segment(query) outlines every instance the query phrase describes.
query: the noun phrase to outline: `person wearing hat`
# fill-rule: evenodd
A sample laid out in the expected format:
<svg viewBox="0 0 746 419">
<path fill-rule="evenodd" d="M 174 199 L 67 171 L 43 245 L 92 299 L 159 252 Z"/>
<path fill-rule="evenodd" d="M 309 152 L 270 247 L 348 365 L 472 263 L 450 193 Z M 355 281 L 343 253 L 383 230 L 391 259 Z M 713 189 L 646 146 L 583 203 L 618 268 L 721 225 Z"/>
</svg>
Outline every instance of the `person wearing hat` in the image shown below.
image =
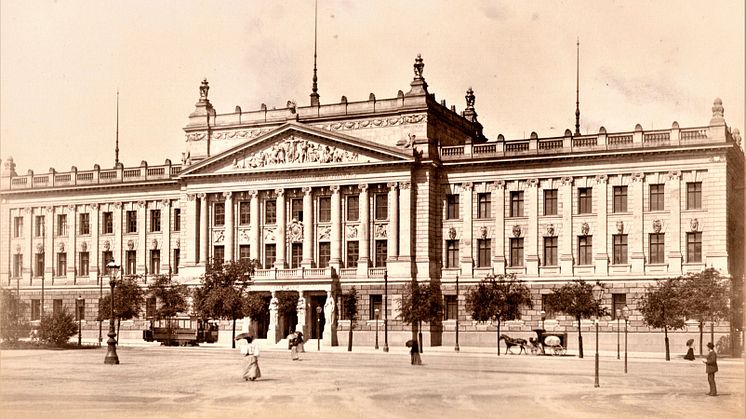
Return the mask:
<svg viewBox="0 0 746 419">
<path fill-rule="evenodd" d="M 715 379 L 715 374 L 718 370 L 717 361 L 717 355 L 714 349 L 714 346 L 712 342 L 708 342 L 707 345 L 709 352 L 706 359 L 702 361 L 706 366 L 706 372 L 708 376 L 708 379 L 710 390 L 708 394 L 710 396 L 717 396 L 717 391 Z"/>
<path fill-rule="evenodd" d="M 245 339 L 246 343 L 242 344 L 239 338 L 240 345 L 240 351 L 244 358 L 244 364 L 242 377 L 246 381 L 254 381 L 262 376 L 258 364 L 259 348 L 256 342 L 254 341 L 253 336 L 246 334 L 240 334 L 241 339 Z"/>
</svg>

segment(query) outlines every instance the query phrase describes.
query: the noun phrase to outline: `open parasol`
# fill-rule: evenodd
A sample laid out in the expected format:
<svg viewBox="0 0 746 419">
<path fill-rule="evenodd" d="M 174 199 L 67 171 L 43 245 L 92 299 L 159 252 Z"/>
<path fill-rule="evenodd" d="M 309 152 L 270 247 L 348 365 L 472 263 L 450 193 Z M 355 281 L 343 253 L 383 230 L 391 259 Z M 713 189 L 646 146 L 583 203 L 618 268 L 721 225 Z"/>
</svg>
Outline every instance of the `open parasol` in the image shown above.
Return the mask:
<svg viewBox="0 0 746 419">
<path fill-rule="evenodd" d="M 235 340 L 245 339 L 250 340 L 252 339 L 252 335 L 248 333 L 244 332 L 237 335 L 234 339 Z"/>
</svg>

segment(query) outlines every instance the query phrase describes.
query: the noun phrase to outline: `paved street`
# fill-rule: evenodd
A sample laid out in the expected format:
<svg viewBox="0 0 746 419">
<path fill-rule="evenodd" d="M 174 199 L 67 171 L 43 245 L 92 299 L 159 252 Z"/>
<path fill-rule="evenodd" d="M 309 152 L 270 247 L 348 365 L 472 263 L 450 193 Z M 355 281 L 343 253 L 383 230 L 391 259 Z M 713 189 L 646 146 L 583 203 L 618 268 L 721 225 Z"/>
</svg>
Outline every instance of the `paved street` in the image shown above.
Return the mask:
<svg viewBox="0 0 746 419">
<path fill-rule="evenodd" d="M 339 347 L 316 352 L 312 341 L 301 362 L 290 360 L 289 352 L 277 349 L 263 350 L 260 361 L 263 378 L 256 382 L 244 382 L 240 377 L 240 355 L 228 348 L 170 348 L 155 346 L 119 347 L 120 366 L 103 365 L 106 348 L 90 350 L 44 351 L 4 351 L 0 354 L 1 418 L 50 417 L 208 418 L 234 416 L 286 418 L 407 418 L 411 417 L 494 418 L 543 417 L 562 418 L 645 417 L 744 417 L 744 365 L 741 359 L 722 359 L 717 377 L 721 397 L 706 397 L 707 382 L 702 361 L 688 362 L 678 358 L 670 362 L 649 358 L 629 358 L 629 374 L 623 374 L 623 360 L 616 360 L 616 354 L 605 354 L 601 359 L 600 389 L 593 386 L 594 358 L 590 352 L 585 358 L 520 355 L 504 356 L 466 349 L 456 355 L 451 348 L 425 348 L 423 367 L 411 367 L 406 348 L 395 347 L 387 354 L 367 348 L 356 348 L 352 354 Z"/>
</svg>

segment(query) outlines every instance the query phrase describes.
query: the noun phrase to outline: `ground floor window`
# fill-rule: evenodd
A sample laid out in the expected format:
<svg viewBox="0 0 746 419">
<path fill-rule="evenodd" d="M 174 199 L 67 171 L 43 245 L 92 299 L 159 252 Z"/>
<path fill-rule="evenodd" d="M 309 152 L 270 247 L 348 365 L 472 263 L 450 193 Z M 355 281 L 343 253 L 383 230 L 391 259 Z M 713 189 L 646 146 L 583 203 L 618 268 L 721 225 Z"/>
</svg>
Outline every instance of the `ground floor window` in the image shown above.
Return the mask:
<svg viewBox="0 0 746 419">
<path fill-rule="evenodd" d="M 444 320 L 456 320 L 458 313 L 457 295 L 445 295 L 444 298 L 445 311 L 444 312 Z"/>
<path fill-rule="evenodd" d="M 63 303 L 62 299 L 54 299 L 53 302 L 53 315 L 56 315 L 62 312 L 63 304 Z"/>
<path fill-rule="evenodd" d="M 224 261 L 224 246 L 214 246 L 213 251 L 213 259 L 215 263 L 223 263 Z"/>
<path fill-rule="evenodd" d="M 41 312 L 41 307 L 40 300 L 38 299 L 32 299 L 31 302 L 31 321 L 35 321 L 40 320 Z"/>
<path fill-rule="evenodd" d="M 379 311 L 379 317 L 380 315 L 380 311 L 382 307 L 382 295 L 378 294 L 372 294 L 370 296 L 369 311 L 370 309 L 369 316 L 369 320 L 375 320 L 375 310 L 378 309 Z"/>
<path fill-rule="evenodd" d="M 621 311 L 626 305 L 626 294 L 620 293 L 613 293 L 612 296 L 612 308 L 611 312 L 612 320 L 615 320 L 623 315 Z"/>
<path fill-rule="evenodd" d="M 478 245 L 477 266 L 480 267 L 490 267 L 491 249 L 491 239 L 482 239 L 477 241 Z"/>
<path fill-rule="evenodd" d="M 276 260 L 276 245 L 274 244 L 266 244 L 265 247 L 265 269 L 269 269 L 273 267 Z"/>
</svg>

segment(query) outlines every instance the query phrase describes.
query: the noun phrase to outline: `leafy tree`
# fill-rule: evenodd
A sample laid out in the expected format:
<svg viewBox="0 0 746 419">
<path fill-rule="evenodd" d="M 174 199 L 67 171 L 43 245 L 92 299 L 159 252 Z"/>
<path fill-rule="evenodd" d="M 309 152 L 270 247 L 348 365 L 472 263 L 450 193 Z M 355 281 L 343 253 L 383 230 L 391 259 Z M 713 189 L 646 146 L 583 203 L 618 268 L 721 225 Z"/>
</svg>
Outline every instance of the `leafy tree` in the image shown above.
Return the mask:
<svg viewBox="0 0 746 419">
<path fill-rule="evenodd" d="M 401 300 L 399 301 L 400 317 L 405 324 L 411 324 L 413 327 L 413 338 L 418 338 L 420 351 L 421 353 L 423 349 L 421 326 L 421 322 L 428 322 L 439 321 L 442 317 L 444 308 L 439 284 L 435 283 L 425 284 L 413 280 L 405 285 Z"/>
<path fill-rule="evenodd" d="M 62 346 L 66 344 L 72 336 L 78 332 L 78 325 L 73 314 L 66 309 L 64 309 L 51 315 L 45 315 L 41 318 L 37 336 L 37 339 L 43 343 L 50 344 L 56 346 Z"/>
<path fill-rule="evenodd" d="M 285 319 L 290 319 L 297 314 L 297 306 L 299 298 L 299 295 L 297 291 L 279 291 L 275 294 L 276 296 L 278 305 L 277 310 L 277 314 Z M 294 330 L 295 325 L 288 325 L 290 331 Z"/>
<path fill-rule="evenodd" d="M 19 299 L 15 293 L 7 289 L 2 289 L 0 295 L 0 338 L 4 342 L 14 344 L 22 337 L 27 337 L 31 329 L 30 325 L 24 314 L 27 308 L 28 304 Z"/>
<path fill-rule="evenodd" d="M 647 287 L 645 293 L 641 298 L 638 307 L 643 317 L 643 321 L 652 328 L 662 328 L 664 331 L 665 353 L 667 361 L 670 361 L 670 353 L 668 331 L 670 329 L 680 329 L 685 327 L 685 323 L 686 317 L 685 312 L 686 304 L 683 298 L 684 296 L 681 278 L 676 278 L 659 281 L 655 285 Z"/>
<path fill-rule="evenodd" d="M 172 326 L 170 319 L 179 313 L 187 311 L 187 302 L 188 290 L 186 286 L 182 284 L 177 284 L 173 282 L 170 276 L 164 275 L 154 275 L 146 295 L 149 297 L 155 297 L 156 301 L 160 303 L 156 307 L 154 315 L 156 319 L 165 319 L 167 324 L 169 339 L 167 344 L 170 344 L 173 333 Z"/>
<path fill-rule="evenodd" d="M 243 302 L 243 311 L 245 315 L 256 321 L 262 321 L 267 317 L 269 309 L 270 297 L 267 293 L 249 292 L 246 296 Z"/>
<path fill-rule="evenodd" d="M 728 302 L 730 293 L 728 281 L 714 268 L 708 268 L 701 272 L 687 274 L 684 278 L 684 297 L 686 301 L 685 312 L 688 318 L 694 319 L 698 321 L 700 336 L 700 343 L 699 347 L 700 355 L 702 355 L 703 331 L 704 322 L 709 321 L 713 324 L 719 320 L 728 318 L 729 314 L 729 306 Z M 711 339 L 714 345 L 714 331 L 711 331 Z"/>
<path fill-rule="evenodd" d="M 511 273 L 507 275 L 490 275 L 484 278 L 477 286 L 470 289 L 466 294 L 466 307 L 474 320 L 481 322 L 489 321 L 491 319 L 497 319 L 497 335 L 500 335 L 501 322 L 518 318 L 520 317 L 521 306 L 533 307 L 530 291 L 524 283 Z M 500 355 L 500 347 L 498 342 L 497 348 L 498 356 Z"/>
<path fill-rule="evenodd" d="M 145 301 L 143 289 L 138 284 L 138 280 L 141 276 L 135 275 L 116 279 L 115 283 L 114 300 L 114 315 L 117 322 L 117 335 L 119 335 L 121 320 L 129 320 L 138 317 L 142 311 L 142 307 Z M 100 300 L 97 320 L 102 321 L 109 318 L 111 314 L 111 295 L 107 294 Z"/>
<path fill-rule="evenodd" d="M 581 319 L 596 316 L 602 317 L 608 315 L 608 309 L 601 306 L 601 300 L 596 300 L 593 293 L 594 286 L 581 279 L 565 284 L 560 288 L 555 290 L 547 296 L 546 303 L 550 310 L 563 313 L 574 318 L 578 325 L 578 330 L 579 358 L 583 358 L 583 347 L 581 327 Z M 597 281 L 596 286 L 601 287 L 602 293 L 606 286 Z"/>
<path fill-rule="evenodd" d="M 236 319 L 244 317 L 244 301 L 251 277 L 254 272 L 254 265 L 253 261 L 242 260 L 225 262 L 214 259 L 207 267 L 206 271 L 201 280 L 202 285 L 194 290 L 194 308 L 198 316 L 205 318 L 232 320 L 232 337 L 235 338 Z M 235 339 L 232 339 L 232 344 L 235 349 Z"/>
<path fill-rule="evenodd" d="M 350 324 L 348 340 L 348 351 L 352 351 L 353 337 L 353 330 L 357 323 L 358 306 L 357 303 L 357 292 L 354 286 L 353 286 L 348 293 L 341 295 L 341 304 L 345 314 L 348 319 L 350 320 Z"/>
</svg>

